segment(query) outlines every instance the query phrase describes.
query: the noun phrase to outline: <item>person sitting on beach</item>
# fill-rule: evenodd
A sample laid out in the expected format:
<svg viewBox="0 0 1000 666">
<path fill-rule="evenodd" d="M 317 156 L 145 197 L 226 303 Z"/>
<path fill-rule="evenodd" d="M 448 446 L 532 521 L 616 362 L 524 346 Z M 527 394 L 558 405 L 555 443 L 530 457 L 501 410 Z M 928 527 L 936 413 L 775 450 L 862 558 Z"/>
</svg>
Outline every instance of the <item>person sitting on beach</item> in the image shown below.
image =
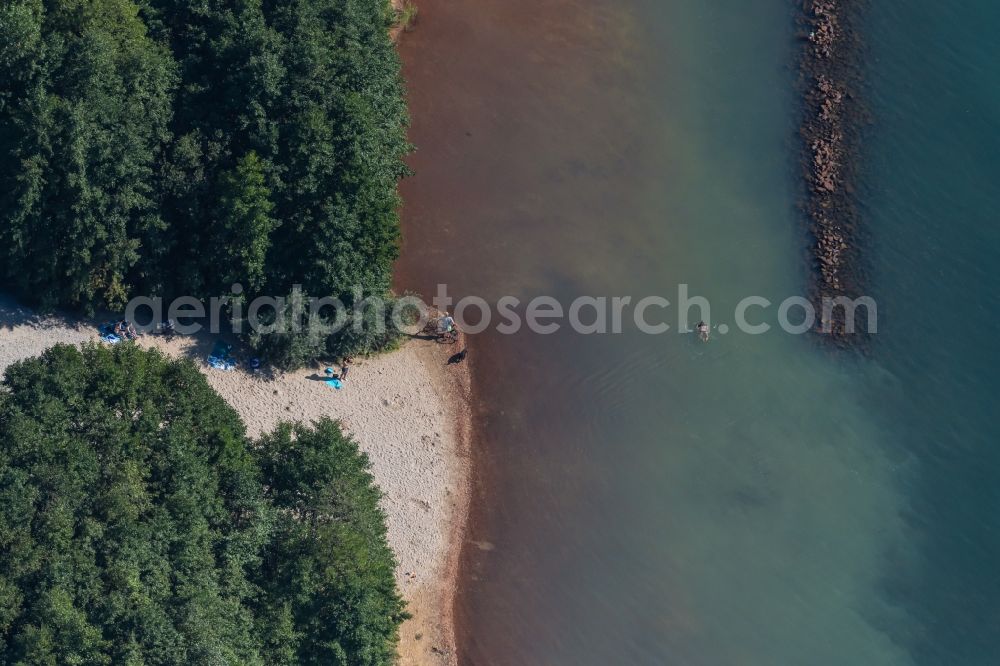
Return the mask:
<svg viewBox="0 0 1000 666">
<path fill-rule="evenodd" d="M 134 327 L 134 325 L 126 320 L 125 322 L 125 333 L 129 340 L 135 340 L 139 337 L 138 333 Z"/>
<path fill-rule="evenodd" d="M 458 329 L 454 319 L 451 315 L 447 315 L 438 320 L 438 335 L 439 339 L 451 338 L 453 341 L 458 339 Z"/>
<path fill-rule="evenodd" d="M 442 335 L 452 332 L 455 327 L 455 320 L 451 315 L 447 315 L 439 319 L 438 324 L 438 332 Z"/>
</svg>

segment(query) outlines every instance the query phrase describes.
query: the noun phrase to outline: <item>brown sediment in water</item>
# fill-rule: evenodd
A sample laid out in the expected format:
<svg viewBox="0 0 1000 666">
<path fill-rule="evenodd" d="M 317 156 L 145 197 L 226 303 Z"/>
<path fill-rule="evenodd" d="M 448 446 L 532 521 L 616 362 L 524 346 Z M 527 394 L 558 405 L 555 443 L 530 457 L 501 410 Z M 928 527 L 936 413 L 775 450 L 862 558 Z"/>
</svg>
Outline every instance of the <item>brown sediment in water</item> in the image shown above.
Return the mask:
<svg viewBox="0 0 1000 666">
<path fill-rule="evenodd" d="M 804 0 L 802 19 L 805 41 L 801 58 L 801 83 L 804 99 L 804 115 L 800 131 L 803 141 L 803 167 L 807 187 L 803 207 L 809 223 L 813 272 L 810 296 L 818 314 L 816 330 L 837 343 L 845 345 L 863 338 L 848 331 L 845 308 L 838 307 L 829 312 L 823 306 L 837 298 L 857 298 L 864 293 L 860 250 L 862 229 L 856 193 L 857 158 L 864 111 L 859 96 L 861 77 L 858 61 L 860 46 L 854 25 L 861 0 Z"/>
<path fill-rule="evenodd" d="M 465 339 L 457 345 L 434 345 L 424 351 L 426 367 L 435 369 L 428 374 L 434 390 L 449 407 L 448 416 L 453 422 L 457 455 L 451 460 L 457 471 L 451 477 L 450 501 L 447 510 L 447 544 L 442 558 L 432 563 L 435 575 L 419 582 L 409 574 L 404 575 L 405 583 L 415 583 L 408 587 L 404 585 L 403 593 L 410 616 L 401 626 L 397 656 L 400 666 L 458 666 L 458 654 L 454 608 L 464 543 L 469 518 L 472 475 L 473 422 L 472 409 L 472 362 L 451 363 L 455 347 L 464 348 Z M 390 37 L 398 46 L 403 36 L 414 26 L 395 23 L 389 30 Z M 408 0 L 391 0 L 390 7 L 400 17 L 406 9 Z"/>
<path fill-rule="evenodd" d="M 415 174 L 401 183 L 403 239 L 395 287 L 431 298 L 442 283 L 456 299 L 473 294 L 493 303 L 506 294 L 523 295 L 564 288 L 557 276 L 595 238 L 604 238 L 610 217 L 635 211 L 643 191 L 634 188 L 647 141 L 635 103 L 631 25 L 616 5 L 577 5 L 570 0 L 484 0 L 470 8 L 442 0 L 419 0 L 420 25 L 400 40 L 411 118 L 410 141 L 418 147 L 408 160 Z M 529 663 L 539 648 L 524 637 L 542 633 L 547 612 L 523 600 L 524 589 L 548 577 L 546 568 L 525 561 L 525 572 L 511 544 L 533 542 L 536 530 L 547 529 L 551 511 L 530 512 L 548 500 L 523 492 L 534 485 L 539 440 L 545 440 L 552 419 L 532 416 L 530 405 L 552 378 L 565 368 L 565 360 L 543 352 L 532 336 L 506 336 L 489 329 L 469 340 L 472 379 L 471 512 L 460 547 L 458 588 L 453 609 L 457 657 L 460 664 Z"/>
</svg>

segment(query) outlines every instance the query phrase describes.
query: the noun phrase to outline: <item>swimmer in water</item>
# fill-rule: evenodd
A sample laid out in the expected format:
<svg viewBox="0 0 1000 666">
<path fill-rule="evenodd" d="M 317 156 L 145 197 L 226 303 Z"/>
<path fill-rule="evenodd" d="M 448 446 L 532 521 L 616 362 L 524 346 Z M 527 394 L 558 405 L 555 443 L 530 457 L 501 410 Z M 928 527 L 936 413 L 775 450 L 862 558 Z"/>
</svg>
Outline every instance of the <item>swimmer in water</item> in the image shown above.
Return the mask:
<svg viewBox="0 0 1000 666">
<path fill-rule="evenodd" d="M 697 325 L 696 328 L 702 341 L 706 343 L 709 339 L 709 327 L 704 321 L 700 321 Z"/>
</svg>

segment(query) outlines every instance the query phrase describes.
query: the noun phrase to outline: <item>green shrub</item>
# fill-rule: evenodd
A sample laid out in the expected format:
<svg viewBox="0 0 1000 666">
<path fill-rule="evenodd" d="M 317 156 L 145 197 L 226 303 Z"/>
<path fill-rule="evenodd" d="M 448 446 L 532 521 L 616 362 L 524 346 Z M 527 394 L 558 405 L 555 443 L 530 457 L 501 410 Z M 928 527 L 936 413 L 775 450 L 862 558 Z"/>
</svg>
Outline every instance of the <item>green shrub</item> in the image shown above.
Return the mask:
<svg viewBox="0 0 1000 666">
<path fill-rule="evenodd" d="M 413 27 L 418 15 L 418 6 L 411 0 L 401 0 L 394 12 L 394 25 L 400 29 L 408 32 Z"/>
<path fill-rule="evenodd" d="M 259 313 L 261 327 L 250 332 L 247 337 L 251 347 L 263 361 L 282 370 L 288 371 L 314 364 L 319 361 L 358 355 L 369 355 L 394 350 L 405 336 L 393 319 L 393 312 L 398 300 L 391 297 L 377 299 L 378 305 L 362 305 L 343 312 L 344 321 L 337 325 L 332 314 L 325 311 L 310 316 L 307 296 L 293 291 L 293 296 L 286 299 L 281 321 L 272 308 L 262 309 Z M 415 318 L 413 312 L 404 309 L 401 324 L 405 325 Z"/>
</svg>

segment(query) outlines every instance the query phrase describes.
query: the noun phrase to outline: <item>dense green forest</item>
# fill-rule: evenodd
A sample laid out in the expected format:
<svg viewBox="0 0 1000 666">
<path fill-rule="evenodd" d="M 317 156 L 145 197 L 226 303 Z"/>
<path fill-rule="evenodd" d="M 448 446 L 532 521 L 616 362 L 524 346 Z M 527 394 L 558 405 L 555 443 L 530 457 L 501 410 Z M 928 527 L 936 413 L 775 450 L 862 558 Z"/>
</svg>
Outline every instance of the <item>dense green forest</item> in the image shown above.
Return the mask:
<svg viewBox="0 0 1000 666">
<path fill-rule="evenodd" d="M 207 297 L 227 295 L 234 281 L 243 284 L 246 299 L 262 294 L 284 296 L 298 283 L 307 295 L 339 297 L 350 308 L 356 285 L 364 296 L 386 294 L 398 245 L 397 182 L 405 173 L 407 116 L 397 54 L 386 32 L 392 17 L 387 0 L 4 0 L 0 12 L 0 273 L 4 287 L 32 305 L 84 310 L 119 309 L 134 295 Z M 387 340 L 342 336 L 307 342 L 267 337 L 255 340 L 259 348 L 291 366 L 317 354 L 372 351 Z"/>
<path fill-rule="evenodd" d="M 0 394 L 0 664 L 270 664 L 376 665 L 392 663 L 403 609 L 393 578 L 394 559 L 386 541 L 385 520 L 364 454 L 328 419 L 311 427 L 288 424 L 251 443 L 241 422 L 190 362 L 174 362 L 130 344 L 112 348 L 59 346 L 10 368 Z"/>
</svg>

